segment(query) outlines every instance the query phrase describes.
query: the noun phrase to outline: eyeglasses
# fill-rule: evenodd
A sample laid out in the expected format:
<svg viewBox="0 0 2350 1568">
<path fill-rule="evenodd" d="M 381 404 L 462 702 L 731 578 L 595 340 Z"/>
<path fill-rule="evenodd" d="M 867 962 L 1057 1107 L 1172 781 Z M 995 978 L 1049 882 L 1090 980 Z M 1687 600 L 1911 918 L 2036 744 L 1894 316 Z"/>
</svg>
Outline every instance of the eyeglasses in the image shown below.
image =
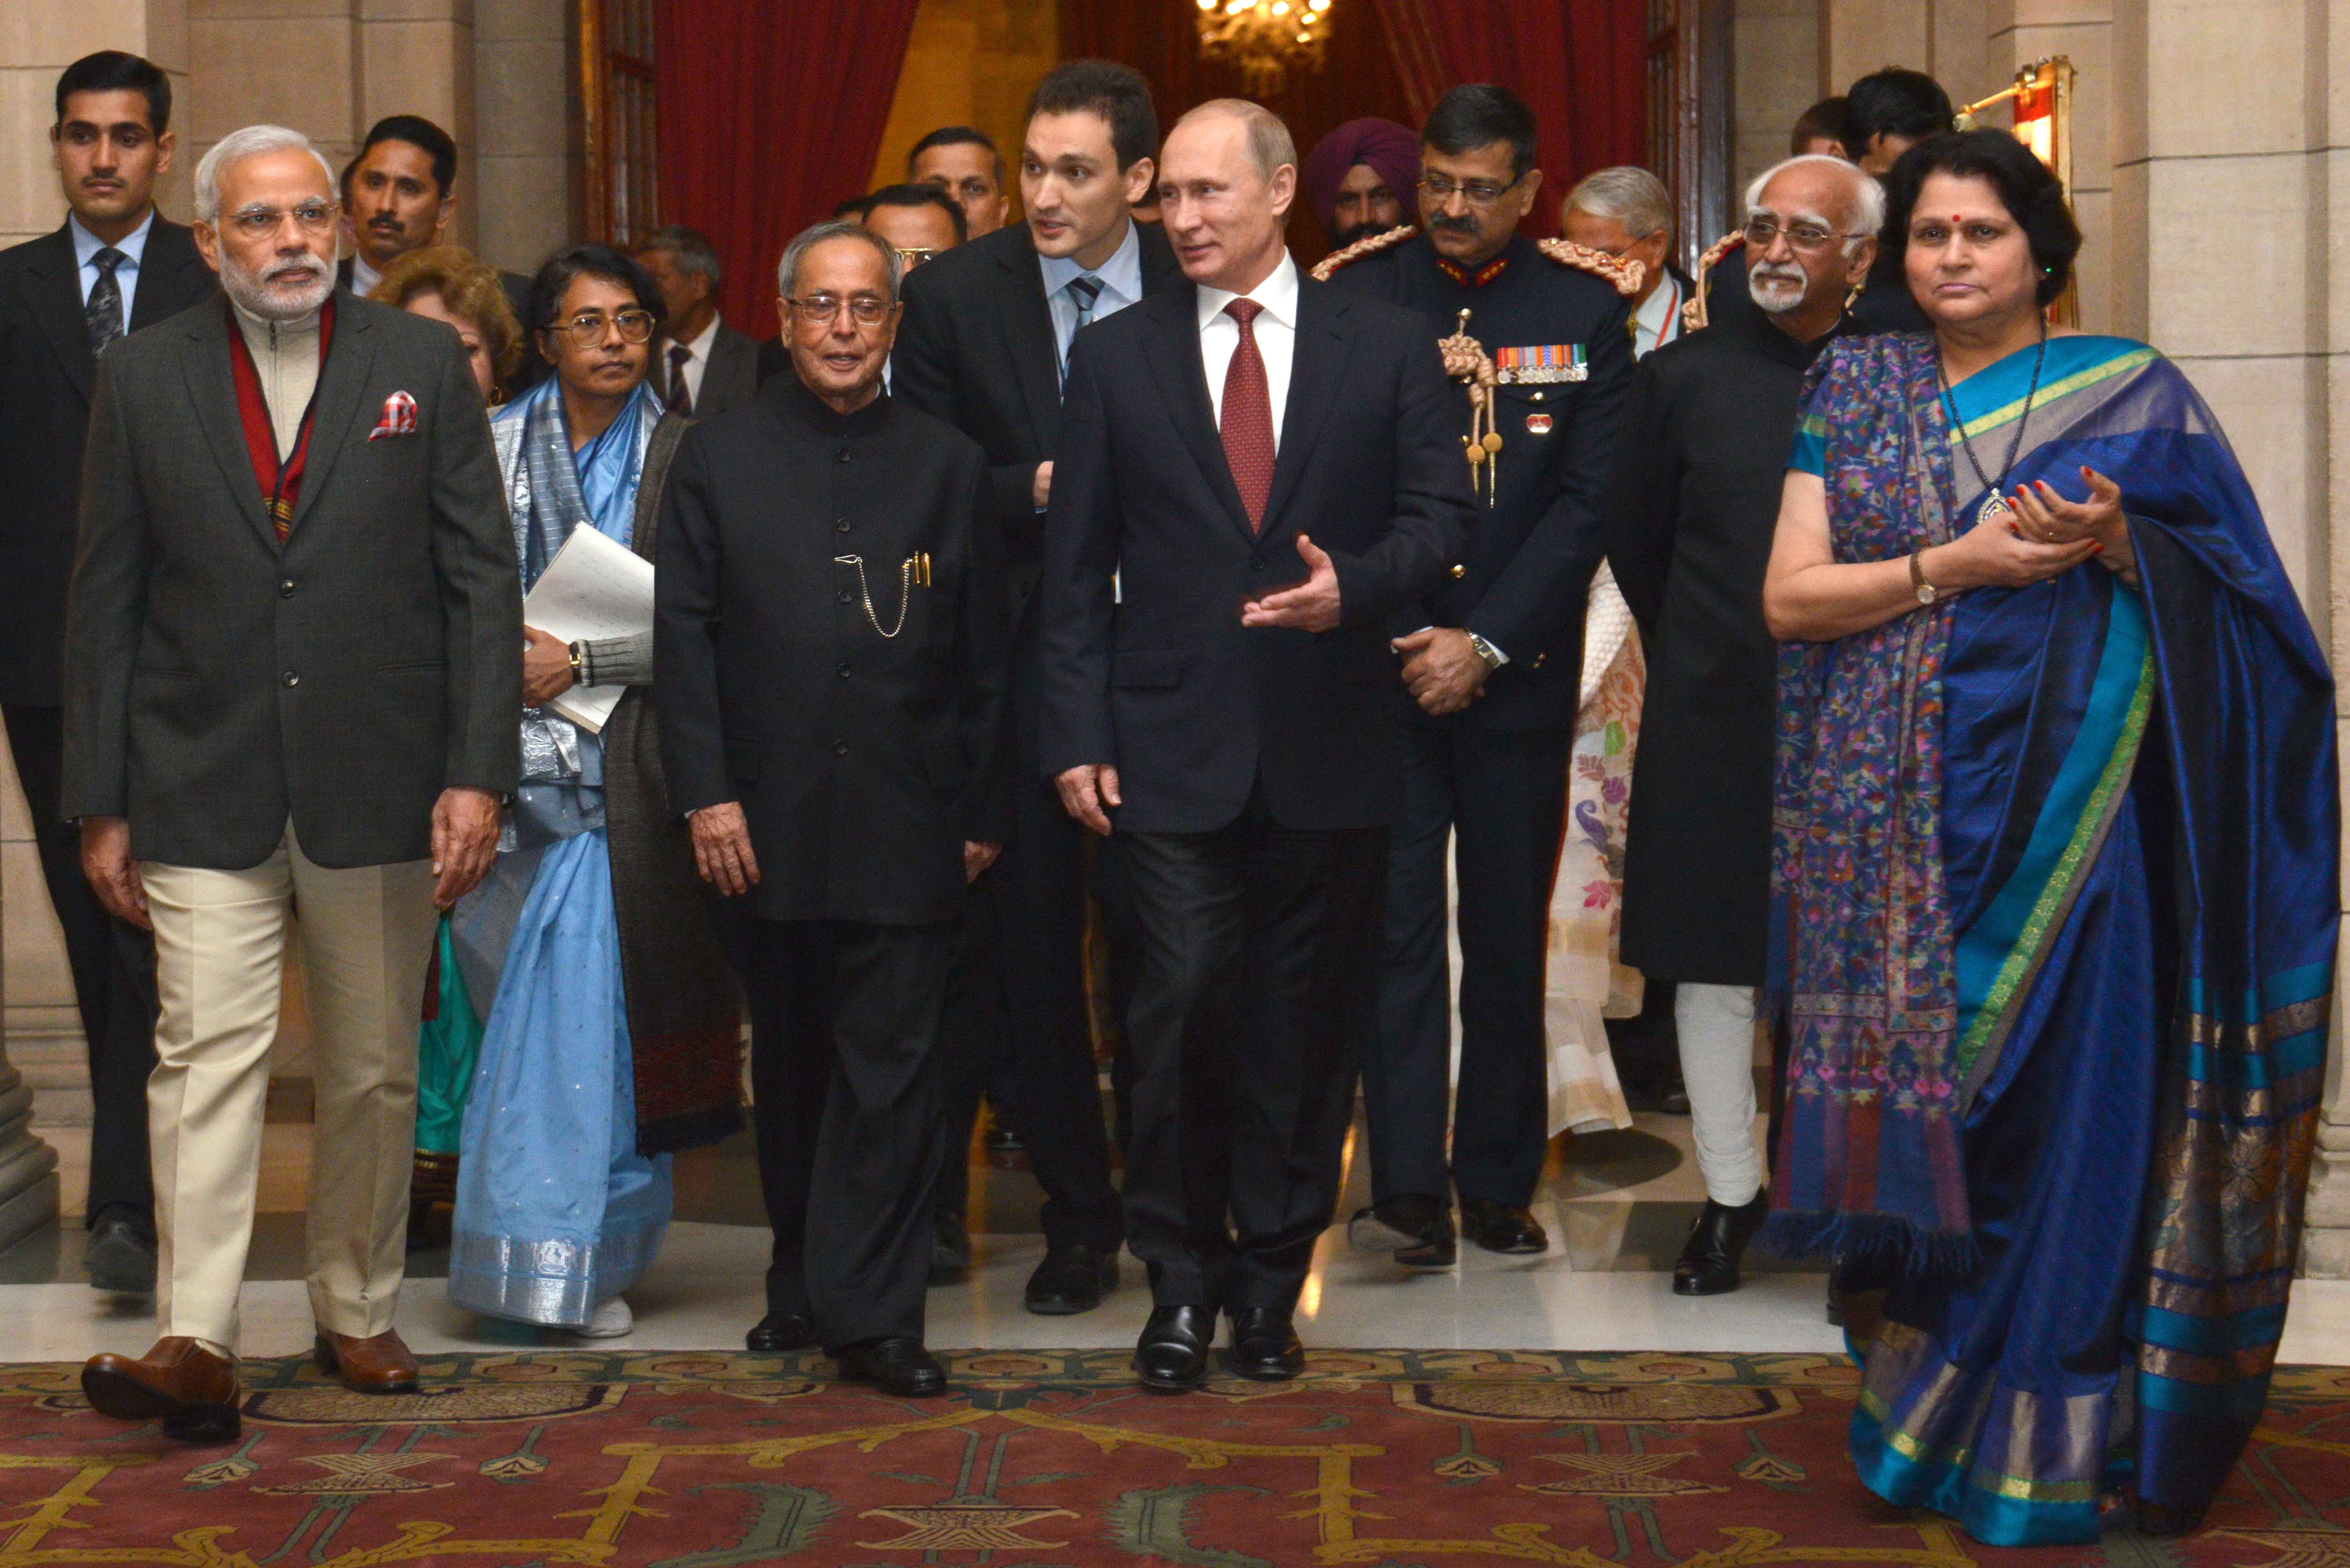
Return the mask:
<svg viewBox="0 0 2350 1568">
<path fill-rule="evenodd" d="M 1743 229 L 1744 239 L 1751 251 L 1757 254 L 1769 249 L 1783 234 L 1793 250 L 1803 254 L 1817 254 L 1842 242 L 1866 237 L 1859 234 L 1845 234 L 1814 223 L 1803 222 L 1783 225 L 1773 217 L 1758 215 L 1749 219 Z"/>
<path fill-rule="evenodd" d="M 595 347 L 604 342 L 609 331 L 617 329 L 622 341 L 633 345 L 645 343 L 652 337 L 655 327 L 655 319 L 651 313 L 640 308 L 631 308 L 608 317 L 600 311 L 582 312 L 567 321 L 556 324 L 548 329 L 567 334 L 577 346 L 584 348 Z"/>
<path fill-rule="evenodd" d="M 844 307 L 857 326 L 868 328 L 879 326 L 887 319 L 893 307 L 889 301 L 875 295 L 859 295 L 845 299 L 827 294 L 819 294 L 803 298 L 785 297 L 783 302 L 793 308 L 799 321 L 829 327 L 837 321 Z"/>
<path fill-rule="evenodd" d="M 244 238 L 262 240 L 276 234 L 289 215 L 301 232 L 314 235 L 329 232 L 337 218 L 336 209 L 324 202 L 307 201 L 288 211 L 259 204 L 247 205 L 228 215 L 227 220 Z"/>
<path fill-rule="evenodd" d="M 1491 208 L 1524 179 L 1523 172 L 1503 185 L 1479 180 L 1458 183 L 1442 175 L 1425 172 L 1419 181 L 1419 191 L 1431 202 L 1440 206 L 1448 202 L 1457 191 L 1471 208 Z"/>
<path fill-rule="evenodd" d="M 925 246 L 903 247 L 892 247 L 904 267 L 909 270 L 931 259 L 938 254 L 940 247 Z"/>
</svg>

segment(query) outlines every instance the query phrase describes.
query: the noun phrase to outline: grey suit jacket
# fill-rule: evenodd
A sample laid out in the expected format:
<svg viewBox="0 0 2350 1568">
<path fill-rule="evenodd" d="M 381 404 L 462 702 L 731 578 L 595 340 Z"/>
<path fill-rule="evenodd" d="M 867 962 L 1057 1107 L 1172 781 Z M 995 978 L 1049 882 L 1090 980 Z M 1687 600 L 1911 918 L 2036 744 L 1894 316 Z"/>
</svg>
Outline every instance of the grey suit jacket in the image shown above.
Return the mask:
<svg viewBox="0 0 2350 1568">
<path fill-rule="evenodd" d="M 717 327 L 698 397 L 694 400 L 691 415 L 699 421 L 754 400 L 759 385 L 759 342 L 721 320 Z M 663 338 L 656 347 L 654 386 L 657 392 L 668 389 L 670 340 Z"/>
<path fill-rule="evenodd" d="M 228 306 L 216 298 L 113 346 L 100 364 L 81 487 L 78 536 L 67 616 L 63 813 L 129 817 L 133 855 L 172 865 L 242 870 L 266 859 L 291 822 L 306 854 L 322 866 L 344 867 L 417 860 L 430 854 L 430 812 L 444 786 L 511 793 L 517 782 L 522 628 L 514 546 L 484 407 L 455 337 L 439 324 L 338 292 L 334 334 L 317 389 L 311 445 L 288 542 L 277 543 L 241 428 L 230 364 Z M 413 433 L 377 435 L 390 399 L 405 390 L 416 404 Z"/>
</svg>

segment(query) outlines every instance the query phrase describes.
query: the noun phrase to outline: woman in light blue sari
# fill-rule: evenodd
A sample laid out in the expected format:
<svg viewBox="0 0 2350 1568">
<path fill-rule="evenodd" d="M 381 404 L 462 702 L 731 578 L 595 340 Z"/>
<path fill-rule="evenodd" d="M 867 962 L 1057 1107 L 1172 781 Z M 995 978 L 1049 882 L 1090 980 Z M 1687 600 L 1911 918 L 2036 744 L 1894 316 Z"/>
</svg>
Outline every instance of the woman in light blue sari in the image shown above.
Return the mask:
<svg viewBox="0 0 2350 1568">
<path fill-rule="evenodd" d="M 2333 680 L 2224 434 L 2184 376 L 2145 344 L 2051 328 L 2042 310 L 2061 291 L 2080 240 L 2054 177 L 2013 138 L 1986 130 L 1922 141 L 1889 174 L 1886 234 L 1933 330 L 1845 340 L 1821 358 L 1787 477 L 1764 605 L 1782 646 L 1771 998 L 1787 1055 L 1767 1248 L 1832 1259 L 1862 1384 L 1848 1440 L 1860 1480 L 1887 1501 L 1944 1511 L 1987 1544 L 2094 1542 L 2104 1513 L 2129 1505 L 2149 1534 L 2193 1530 L 2220 1492 L 2261 1415 L 2292 1282 L 2322 1080 L 2338 912 Z"/>
<path fill-rule="evenodd" d="M 490 877 L 458 910 L 452 931 L 470 992 L 492 1002 L 464 1112 L 449 1274 L 451 1299 L 478 1312 L 599 1337 L 628 1334 L 633 1318 L 622 1294 L 650 1265 L 672 1212 L 669 1155 L 649 1150 L 639 1123 L 648 1046 L 668 1062 L 686 1038 L 730 1102 L 735 996 L 724 968 L 695 899 L 681 919 L 663 919 L 659 953 L 629 941 L 631 886 L 616 899 L 616 875 L 642 883 L 641 862 L 676 858 L 657 830 L 622 821 L 622 807 L 649 794 L 623 772 L 642 766 L 624 742 L 651 674 L 650 634 L 571 645 L 526 627 L 522 782 Z M 668 423 L 644 377 L 662 309 L 655 284 L 633 261 L 604 246 L 581 244 L 550 257 L 534 283 L 531 315 L 554 375 L 503 409 L 492 422 L 526 594 L 576 529 L 590 526 L 623 546 L 638 547 L 681 420 Z M 544 706 L 575 685 L 636 687 L 598 734 Z M 694 986 L 695 1029 L 673 1028 L 676 997 L 652 1041 L 631 1038 L 657 992 Z"/>
</svg>

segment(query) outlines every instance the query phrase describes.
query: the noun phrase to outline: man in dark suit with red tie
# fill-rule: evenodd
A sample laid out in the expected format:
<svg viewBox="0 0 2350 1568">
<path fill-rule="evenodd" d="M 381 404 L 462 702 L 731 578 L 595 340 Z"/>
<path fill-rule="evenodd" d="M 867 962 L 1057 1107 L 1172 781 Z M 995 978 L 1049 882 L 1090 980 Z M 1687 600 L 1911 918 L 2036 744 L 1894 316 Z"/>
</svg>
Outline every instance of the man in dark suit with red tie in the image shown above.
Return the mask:
<svg viewBox="0 0 2350 1568">
<path fill-rule="evenodd" d="M 140 1294 L 154 1288 L 156 1254 L 148 1150 L 146 1083 L 154 1063 L 154 953 L 147 932 L 108 916 L 81 876 L 78 832 L 59 816 L 62 639 L 86 430 L 99 354 L 129 332 L 162 321 L 214 293 L 214 283 L 188 231 L 155 211 L 153 187 L 172 165 L 171 88 L 163 70 L 136 55 L 107 50 L 75 61 L 58 78 L 52 151 L 70 214 L 57 230 L 0 253 L 0 707 L 31 815 L 45 881 L 62 929 L 88 1050 L 93 1102 L 85 1261 L 94 1287 Z"/>
<path fill-rule="evenodd" d="M 1383 302 L 1347 298 L 1301 277 L 1282 240 L 1296 184 L 1295 149 L 1284 126 L 1260 105 L 1225 99 L 1192 109 L 1166 139 L 1159 186 L 1167 234 L 1189 282 L 1089 327 L 1073 344 L 1045 552 L 1043 761 L 1074 817 L 1121 841 L 1144 942 L 1127 1030 L 1136 1074 L 1124 1201 L 1129 1246 L 1148 1264 L 1155 1305 L 1135 1356 L 1145 1386 L 1180 1392 L 1202 1381 L 1220 1311 L 1231 1317 L 1230 1366 L 1244 1377 L 1293 1378 L 1304 1365 L 1291 1314 L 1335 1200 L 1360 1050 L 1371 1023 L 1387 835 L 1403 799 L 1387 616 L 1434 587 L 1462 545 L 1471 507 L 1438 353 L 1416 317 Z"/>
</svg>

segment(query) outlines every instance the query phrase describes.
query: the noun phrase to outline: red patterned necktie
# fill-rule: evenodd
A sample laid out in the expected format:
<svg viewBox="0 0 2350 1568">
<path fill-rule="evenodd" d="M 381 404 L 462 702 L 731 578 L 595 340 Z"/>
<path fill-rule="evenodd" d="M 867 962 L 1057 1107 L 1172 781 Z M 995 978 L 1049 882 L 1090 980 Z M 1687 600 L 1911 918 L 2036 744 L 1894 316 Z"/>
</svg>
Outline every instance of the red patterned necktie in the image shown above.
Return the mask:
<svg viewBox="0 0 2350 1568">
<path fill-rule="evenodd" d="M 1223 309 L 1238 322 L 1238 341 L 1227 369 L 1221 409 L 1220 433 L 1232 477 L 1253 534 L 1261 529 L 1274 468 L 1275 450 L 1266 370 L 1253 329 L 1253 320 L 1264 307 L 1254 300 L 1243 297 L 1232 300 Z"/>
</svg>

